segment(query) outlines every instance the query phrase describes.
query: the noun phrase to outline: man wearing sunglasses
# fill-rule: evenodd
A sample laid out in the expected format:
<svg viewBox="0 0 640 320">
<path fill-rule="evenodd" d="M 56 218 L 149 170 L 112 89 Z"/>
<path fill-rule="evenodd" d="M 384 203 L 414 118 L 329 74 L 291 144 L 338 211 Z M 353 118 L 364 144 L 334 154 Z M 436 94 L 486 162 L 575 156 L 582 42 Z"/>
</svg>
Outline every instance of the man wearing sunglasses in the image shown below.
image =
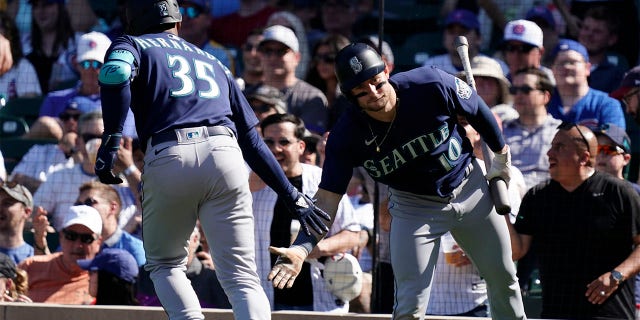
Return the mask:
<svg viewBox="0 0 640 320">
<path fill-rule="evenodd" d="M 563 121 L 578 123 L 591 127 L 595 127 L 609 123 L 626 129 L 625 117 L 620 102 L 609 97 L 607 93 L 594 89 L 589 86 L 588 80 L 591 70 L 587 49 L 581 44 L 575 40 L 561 39 L 553 50 L 554 62 L 552 69 L 557 83 L 552 99 L 547 106 L 548 112 L 554 117 Z"/>
<path fill-rule="evenodd" d="M 505 61 L 508 66 L 508 71 L 507 78 L 511 81 L 513 75 L 519 70 L 531 67 L 538 68 L 547 73 L 550 80 L 555 84 L 553 73 L 549 68 L 542 66 L 542 59 L 545 53 L 545 49 L 543 45 L 543 34 L 542 30 L 536 23 L 526 20 L 515 20 L 507 23 L 504 29 L 504 35 L 502 45 L 502 53 Z"/>
<path fill-rule="evenodd" d="M 595 169 L 598 159 L 598 142 L 595 134 L 585 126 L 565 122 L 560 125 L 548 152 L 550 179 L 529 190 L 523 199 L 514 225 L 507 219 L 512 239 L 513 256 L 516 261 L 526 253 L 535 242 L 542 282 L 542 319 L 633 319 L 635 310 L 633 278 L 640 270 L 640 197 L 630 184 L 617 177 Z"/>
<path fill-rule="evenodd" d="M 258 51 L 261 56 L 264 75 L 264 83 L 268 84 L 283 92 L 283 98 L 287 105 L 287 111 L 301 118 L 308 130 L 321 134 L 327 130 L 329 116 L 327 99 L 322 91 L 303 80 L 296 77 L 295 70 L 300 62 L 301 56 L 299 49 L 300 44 L 293 30 L 281 25 L 274 25 L 265 29 L 263 33 L 263 40 L 259 43 Z"/>
<path fill-rule="evenodd" d="M 49 254 L 35 256 L 27 259 L 20 263 L 19 267 L 27 272 L 29 277 L 29 297 L 35 302 L 40 302 L 64 304 L 91 304 L 95 298 L 89 295 L 89 272 L 83 269 L 77 264 L 77 260 L 86 259 L 93 259 L 100 249 L 102 242 L 101 234 L 102 230 L 102 221 L 97 210 L 88 205 L 70 206 L 66 211 L 64 220 L 59 233 L 61 251 Z"/>
<path fill-rule="evenodd" d="M 104 61 L 104 55 L 111 42 L 107 36 L 98 32 L 91 32 L 82 35 L 78 41 L 78 46 L 76 58 L 76 70 L 80 76 L 80 80 L 77 86 L 70 88 L 51 92 L 47 94 L 40 109 L 40 116 L 48 116 L 57 117 L 63 113 L 68 105 L 71 101 L 78 100 L 78 109 L 83 113 L 95 110 L 100 108 L 100 93 L 97 79 L 98 73 Z M 76 99 L 76 97 L 84 97 L 87 99 Z"/>
</svg>

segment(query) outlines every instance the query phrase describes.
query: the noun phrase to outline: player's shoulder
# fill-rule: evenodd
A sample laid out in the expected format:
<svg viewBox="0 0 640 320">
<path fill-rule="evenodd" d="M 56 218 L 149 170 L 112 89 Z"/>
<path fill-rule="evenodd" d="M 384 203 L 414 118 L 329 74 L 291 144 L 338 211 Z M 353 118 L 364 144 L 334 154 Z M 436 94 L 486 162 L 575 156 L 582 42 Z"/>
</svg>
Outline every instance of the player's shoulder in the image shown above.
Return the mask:
<svg viewBox="0 0 640 320">
<path fill-rule="evenodd" d="M 439 68 L 432 65 L 418 67 L 407 71 L 397 73 L 391 76 L 390 81 L 397 89 L 405 89 L 409 87 L 422 86 L 439 86 L 445 84 L 451 83 L 455 77 Z"/>
</svg>

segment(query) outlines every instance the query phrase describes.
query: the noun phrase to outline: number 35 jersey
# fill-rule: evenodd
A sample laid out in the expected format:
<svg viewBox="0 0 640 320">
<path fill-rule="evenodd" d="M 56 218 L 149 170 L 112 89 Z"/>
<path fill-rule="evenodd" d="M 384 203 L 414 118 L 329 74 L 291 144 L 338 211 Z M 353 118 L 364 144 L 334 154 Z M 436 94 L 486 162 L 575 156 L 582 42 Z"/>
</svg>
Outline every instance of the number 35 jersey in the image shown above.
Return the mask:
<svg viewBox="0 0 640 320">
<path fill-rule="evenodd" d="M 123 73 L 119 68 L 131 68 L 128 81 L 123 81 L 122 85 L 130 85 L 130 106 L 126 106 L 127 99 L 122 99 L 122 108 L 130 107 L 136 119 L 136 126 L 141 142 L 145 145 L 148 138 L 157 133 L 179 128 L 202 126 L 224 125 L 238 132 L 246 132 L 258 123 L 257 119 L 229 71 L 214 56 L 173 34 L 162 33 L 133 36 L 126 35 L 116 39 L 108 50 L 100 79 L 103 90 L 118 85 L 117 81 L 108 82 L 110 74 Z M 107 122 L 112 119 L 117 126 L 119 110 L 103 110 L 105 114 L 105 133 L 109 126 Z M 107 114 L 112 112 L 115 119 Z"/>
</svg>

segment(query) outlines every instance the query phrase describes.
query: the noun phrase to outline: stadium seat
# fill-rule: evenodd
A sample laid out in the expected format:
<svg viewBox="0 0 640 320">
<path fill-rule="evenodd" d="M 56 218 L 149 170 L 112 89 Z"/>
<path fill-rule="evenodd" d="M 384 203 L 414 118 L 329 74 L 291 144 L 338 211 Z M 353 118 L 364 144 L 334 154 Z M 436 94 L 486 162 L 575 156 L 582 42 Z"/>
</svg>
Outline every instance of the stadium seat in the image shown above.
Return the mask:
<svg viewBox="0 0 640 320">
<path fill-rule="evenodd" d="M 11 115 L 23 118 L 30 126 L 38 117 L 40 112 L 40 108 L 44 99 L 44 96 L 37 96 L 35 97 L 22 97 L 10 99 L 4 107 L 0 108 L 0 114 Z"/>
<path fill-rule="evenodd" d="M 22 118 L 17 116 L 0 114 L 0 138 L 6 139 L 12 137 L 19 137 L 28 132 L 29 130 L 29 126 L 26 121 Z"/>
<path fill-rule="evenodd" d="M 48 139 L 25 139 L 17 137 L 12 138 L 3 138 L 0 142 L 0 150 L 4 158 L 5 166 L 8 174 L 10 174 L 15 166 L 19 163 L 23 156 L 33 145 L 40 144 L 56 144 L 58 140 Z"/>
</svg>

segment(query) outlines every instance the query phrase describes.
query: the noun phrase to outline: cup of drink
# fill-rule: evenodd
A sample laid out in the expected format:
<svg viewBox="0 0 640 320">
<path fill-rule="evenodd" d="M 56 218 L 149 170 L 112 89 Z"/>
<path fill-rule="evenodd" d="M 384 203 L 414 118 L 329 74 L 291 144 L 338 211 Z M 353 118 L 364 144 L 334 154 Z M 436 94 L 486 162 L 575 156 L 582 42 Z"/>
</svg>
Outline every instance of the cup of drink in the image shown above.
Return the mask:
<svg viewBox="0 0 640 320">
<path fill-rule="evenodd" d="M 445 262 L 449 264 L 454 264 L 457 260 L 458 256 L 461 252 L 461 250 L 453 237 L 449 231 L 441 237 L 441 246 L 444 253 L 445 258 Z"/>
</svg>

